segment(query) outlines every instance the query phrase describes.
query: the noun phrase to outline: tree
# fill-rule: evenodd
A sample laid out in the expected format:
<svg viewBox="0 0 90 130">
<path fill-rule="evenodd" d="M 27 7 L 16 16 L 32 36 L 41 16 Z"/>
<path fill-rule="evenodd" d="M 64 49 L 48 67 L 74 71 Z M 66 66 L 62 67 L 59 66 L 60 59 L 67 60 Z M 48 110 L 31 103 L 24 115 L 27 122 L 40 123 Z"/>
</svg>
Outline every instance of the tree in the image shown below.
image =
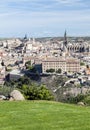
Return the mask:
<svg viewBox="0 0 90 130">
<path fill-rule="evenodd" d="M 85 67 L 89 69 L 89 65 L 85 65 L 87 66 Z"/>
<path fill-rule="evenodd" d="M 30 69 L 28 70 L 32 69 L 31 62 L 32 61 L 28 61 L 25 63 L 26 69 Z"/>
<path fill-rule="evenodd" d="M 31 85 L 32 84 L 30 78 L 26 76 L 24 76 L 19 79 L 18 80 L 18 86 L 16 87 L 19 87 L 23 85 L 23 84 L 27 85 Z"/>
<path fill-rule="evenodd" d="M 24 64 L 28 65 L 26 64 L 31 65 L 31 61 L 28 61 Z"/>
<path fill-rule="evenodd" d="M 54 69 L 50 68 L 52 69 L 47 69 L 46 71 L 47 73 L 51 73 L 55 72 L 55 69 Z"/>
<path fill-rule="evenodd" d="M 41 100 L 53 100 L 54 98 L 52 94 L 50 92 L 45 86 L 46 85 L 41 85 L 38 92 L 38 95 Z"/>
<path fill-rule="evenodd" d="M 61 75 L 62 70 L 59 68 L 56 72 L 56 73 L 60 73 Z"/>
<path fill-rule="evenodd" d="M 81 61 L 80 66 L 84 66 L 85 64 L 86 63 L 82 62 Z"/>
</svg>

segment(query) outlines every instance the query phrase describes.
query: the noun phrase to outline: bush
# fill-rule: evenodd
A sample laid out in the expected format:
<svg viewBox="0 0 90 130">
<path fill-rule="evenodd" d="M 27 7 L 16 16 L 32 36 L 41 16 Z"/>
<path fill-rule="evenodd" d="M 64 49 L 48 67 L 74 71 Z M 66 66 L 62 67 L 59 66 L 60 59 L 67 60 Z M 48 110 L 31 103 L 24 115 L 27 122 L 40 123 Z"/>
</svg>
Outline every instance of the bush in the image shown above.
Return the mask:
<svg viewBox="0 0 90 130">
<path fill-rule="evenodd" d="M 55 72 L 55 69 L 47 69 L 46 72 L 49 73 L 50 72 L 51 73 Z"/>
<path fill-rule="evenodd" d="M 28 70 L 32 69 L 31 62 L 32 61 L 28 61 L 25 63 L 26 69 L 30 69 Z"/>
<path fill-rule="evenodd" d="M 62 96 L 60 101 L 68 103 L 78 104 L 76 103 L 81 102 L 85 102 L 83 101 L 86 96 L 87 95 L 79 94 L 78 95 L 74 97 L 72 94 L 68 93 L 64 96 Z"/>
<path fill-rule="evenodd" d="M 85 97 L 85 95 L 81 94 L 77 95 L 77 96 L 73 98 L 73 103 L 77 103 L 76 104 L 79 102 L 83 101 Z"/>
<path fill-rule="evenodd" d="M 85 97 L 83 101 L 86 105 L 90 105 L 90 95 L 88 96 L 86 98 Z"/>
<path fill-rule="evenodd" d="M 31 61 L 28 61 L 24 64 L 27 65 L 31 65 Z"/>
<path fill-rule="evenodd" d="M 60 73 L 61 75 L 62 71 L 61 68 L 60 70 L 59 68 L 56 72 L 56 73 Z"/>
<path fill-rule="evenodd" d="M 83 62 L 81 62 L 80 65 L 83 66 L 86 64 Z"/>
<path fill-rule="evenodd" d="M 32 82 L 29 77 L 25 76 L 22 77 L 17 80 L 15 80 L 5 81 L 5 84 L 4 85 L 8 87 L 15 88 L 21 88 L 23 84 L 30 85 L 32 84 Z"/>
<path fill-rule="evenodd" d="M 54 98 L 48 89 L 43 85 L 39 87 L 41 88 L 38 89 L 38 97 L 42 100 L 53 100 Z"/>
<path fill-rule="evenodd" d="M 21 90 L 25 96 L 26 99 L 29 100 L 52 100 L 55 98 L 53 96 L 47 88 L 43 85 L 39 86 L 40 87 L 33 85 L 31 86 L 23 85 Z"/>
<path fill-rule="evenodd" d="M 10 92 L 15 88 L 4 86 L 0 86 L 0 95 L 9 96 Z"/>
</svg>

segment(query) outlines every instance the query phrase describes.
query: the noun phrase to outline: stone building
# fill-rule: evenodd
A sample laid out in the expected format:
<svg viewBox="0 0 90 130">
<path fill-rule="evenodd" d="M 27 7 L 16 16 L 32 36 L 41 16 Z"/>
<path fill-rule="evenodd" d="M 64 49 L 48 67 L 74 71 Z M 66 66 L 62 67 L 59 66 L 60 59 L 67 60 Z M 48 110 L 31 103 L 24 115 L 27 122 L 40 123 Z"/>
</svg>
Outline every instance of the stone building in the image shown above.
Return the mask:
<svg viewBox="0 0 90 130">
<path fill-rule="evenodd" d="M 68 42 L 67 38 L 67 34 L 65 30 L 63 45 L 63 47 L 66 47 L 68 51 L 68 52 L 72 53 L 75 52 L 73 53 L 77 52 L 81 53 L 86 52 L 90 52 L 90 44 L 89 43 L 84 41 L 85 40 L 78 40 L 77 42 L 73 42 L 72 40 L 72 42 Z"/>
<path fill-rule="evenodd" d="M 0 85 L 3 85 L 5 81 L 5 72 L 6 74 L 5 66 L 2 66 L 2 60 L 0 58 Z"/>
<path fill-rule="evenodd" d="M 57 58 L 53 57 L 55 58 L 48 58 L 42 61 L 42 72 L 45 73 L 46 71 L 50 69 L 54 69 L 56 71 L 59 69 L 61 69 L 62 72 L 71 72 L 72 73 L 81 71 L 80 70 L 80 61 L 78 59 L 72 58 L 67 58 L 61 57 Z"/>
<path fill-rule="evenodd" d="M 68 43 L 67 48 L 69 52 L 90 52 L 90 45 L 86 42 L 81 42 L 83 43 L 76 42 L 78 43 Z"/>
<path fill-rule="evenodd" d="M 67 58 L 66 61 L 66 71 L 69 72 L 79 72 L 80 70 L 80 60 L 73 58 Z"/>
</svg>

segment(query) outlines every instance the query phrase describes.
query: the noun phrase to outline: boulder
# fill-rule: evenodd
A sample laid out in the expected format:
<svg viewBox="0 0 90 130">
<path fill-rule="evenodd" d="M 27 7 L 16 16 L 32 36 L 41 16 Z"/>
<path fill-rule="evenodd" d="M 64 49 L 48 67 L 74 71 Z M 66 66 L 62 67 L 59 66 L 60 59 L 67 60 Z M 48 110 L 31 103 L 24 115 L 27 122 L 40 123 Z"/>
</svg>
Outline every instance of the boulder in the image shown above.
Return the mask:
<svg viewBox="0 0 90 130">
<path fill-rule="evenodd" d="M 77 104 L 81 106 L 82 106 L 86 105 L 82 102 L 78 102 Z"/>
<path fill-rule="evenodd" d="M 9 101 L 14 101 L 14 98 L 10 97 Z"/>
<path fill-rule="evenodd" d="M 0 101 L 8 99 L 4 96 L 4 95 L 0 95 Z"/>
<path fill-rule="evenodd" d="M 10 94 L 10 99 L 8 100 L 12 101 L 14 100 L 17 101 L 21 101 L 25 100 L 24 96 L 22 95 L 20 91 L 16 90 L 13 90 Z"/>
</svg>

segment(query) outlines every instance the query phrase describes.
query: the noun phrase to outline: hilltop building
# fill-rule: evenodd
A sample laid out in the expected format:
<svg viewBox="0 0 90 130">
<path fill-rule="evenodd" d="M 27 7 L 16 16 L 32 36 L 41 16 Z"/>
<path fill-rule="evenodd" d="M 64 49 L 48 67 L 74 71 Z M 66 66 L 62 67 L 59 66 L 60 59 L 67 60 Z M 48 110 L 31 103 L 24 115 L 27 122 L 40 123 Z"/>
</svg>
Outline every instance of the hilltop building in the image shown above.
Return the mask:
<svg viewBox="0 0 90 130">
<path fill-rule="evenodd" d="M 86 52 L 90 52 L 90 44 L 87 42 L 82 41 L 84 40 L 78 40 L 78 41 L 74 43 L 75 42 L 72 43 L 67 41 L 67 34 L 65 30 L 64 39 L 63 46 L 66 46 L 68 50 L 68 52 L 72 53 L 75 52 L 73 53 L 77 52 L 81 53 Z"/>
<path fill-rule="evenodd" d="M 64 73 L 65 72 L 71 72 L 72 73 L 81 71 L 80 70 L 80 61 L 79 60 L 74 58 L 71 58 L 67 57 L 69 58 L 59 57 L 60 58 L 53 57 L 55 58 L 48 58 L 42 61 L 42 71 L 44 74 L 47 70 L 52 69 L 56 70 L 55 71 L 55 73 L 58 69 L 62 69 L 60 70 Z"/>
<path fill-rule="evenodd" d="M 55 73 L 58 69 L 62 69 L 60 70 L 64 73 L 65 72 L 71 72 L 72 73 L 81 71 L 80 70 L 80 60 L 77 59 L 70 56 L 70 53 L 68 49 L 67 34 L 65 30 L 63 45 L 62 52 L 62 56 L 56 57 L 52 57 L 48 58 L 48 57 L 44 60 L 42 62 L 42 71 L 44 74 L 47 70 L 52 69 L 56 70 L 55 71 Z"/>
</svg>

